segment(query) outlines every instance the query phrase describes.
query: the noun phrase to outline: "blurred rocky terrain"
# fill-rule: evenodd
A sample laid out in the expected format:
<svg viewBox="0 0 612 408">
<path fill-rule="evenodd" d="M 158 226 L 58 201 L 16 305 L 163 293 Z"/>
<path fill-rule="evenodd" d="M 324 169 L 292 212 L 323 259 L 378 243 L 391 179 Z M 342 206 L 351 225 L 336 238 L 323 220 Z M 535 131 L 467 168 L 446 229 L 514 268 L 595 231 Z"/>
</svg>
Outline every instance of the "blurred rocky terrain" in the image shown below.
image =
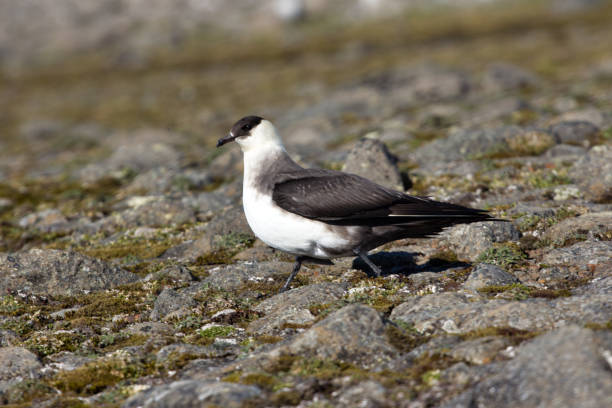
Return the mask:
<svg viewBox="0 0 612 408">
<path fill-rule="evenodd" d="M 38 1 L 0 1 L 0 404 L 15 407 L 170 407 L 189 406 L 410 407 L 612 407 L 612 46 L 612 3 L 604 1 L 486 1 L 436 2 L 364 1 L 354 2 L 290 1 Z M 237 145 L 214 149 L 215 143 L 240 116 L 259 114 L 276 123 L 292 156 L 305 166 L 344 169 L 411 193 L 490 210 L 495 216 L 512 221 L 457 226 L 432 239 L 396 241 L 376 250 L 371 259 L 383 268 L 384 277 L 372 278 L 360 260 L 340 259 L 332 266 L 306 265 L 288 292 L 277 294 L 292 267 L 292 259 L 265 246 L 253 236 L 241 211 L 242 158 Z"/>
</svg>

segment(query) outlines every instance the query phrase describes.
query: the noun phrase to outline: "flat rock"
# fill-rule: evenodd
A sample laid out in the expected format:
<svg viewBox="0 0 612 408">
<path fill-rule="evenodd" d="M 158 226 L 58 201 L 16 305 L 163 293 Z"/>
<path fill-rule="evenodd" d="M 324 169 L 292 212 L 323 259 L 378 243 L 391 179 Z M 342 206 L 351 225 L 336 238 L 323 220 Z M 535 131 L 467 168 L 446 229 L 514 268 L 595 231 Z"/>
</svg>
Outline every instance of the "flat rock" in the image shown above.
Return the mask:
<svg viewBox="0 0 612 408">
<path fill-rule="evenodd" d="M 278 283 L 288 276 L 292 269 L 292 264 L 284 262 L 262 262 L 252 263 L 246 262 L 232 265 L 217 267 L 209 271 L 210 275 L 203 280 L 203 284 L 208 284 L 213 287 L 225 290 L 235 290 L 250 282 L 253 283 L 264 283 L 273 284 Z"/>
<path fill-rule="evenodd" d="M 349 153 L 344 165 L 342 171 L 359 175 L 379 184 L 383 185 L 392 189 L 403 191 L 404 188 L 400 172 L 397 166 L 397 158 L 390 153 L 384 143 L 375 139 L 364 138 L 357 142 L 353 148 Z"/>
<path fill-rule="evenodd" d="M 550 300 L 535 298 L 519 301 L 498 300 L 498 299 L 471 302 L 466 296 L 454 293 L 442 293 L 416 297 L 395 307 L 390 316 L 390 320 L 397 320 L 413 325 L 419 332 L 433 332 L 464 333 L 475 330 L 492 327 L 510 327 L 522 330 L 541 330 L 550 329 L 571 323 L 592 322 L 602 324 L 607 322 L 612 309 L 607 295 L 596 295 L 574 296 Z"/>
<path fill-rule="evenodd" d="M 97 259 L 91 258 L 75 252 L 56 250 L 31 249 L 27 252 L 0 255 L 0 292 L 6 293 L 11 291 L 42 295 L 71 295 L 88 291 L 98 291 L 137 281 L 140 278 L 136 275 Z"/>
<path fill-rule="evenodd" d="M 612 146 L 602 145 L 594 147 L 573 165 L 569 172 L 574 182 L 584 194 L 586 198 L 595 202 L 607 202 L 612 200 Z"/>
<path fill-rule="evenodd" d="M 607 333 L 600 335 L 590 330 L 575 326 L 569 326 L 543 335 L 528 343 L 522 345 L 516 350 L 517 356 L 499 369 L 498 373 L 488 376 L 464 393 L 443 405 L 444 408 L 484 406 L 489 407 L 574 407 L 597 408 L 612 405 L 612 377 L 609 366 L 602 352 L 612 347 L 612 337 Z"/>
<path fill-rule="evenodd" d="M 500 243 L 510 241 L 517 241 L 521 235 L 512 222 L 491 221 L 493 222 L 480 222 L 469 224 L 458 225 L 448 230 L 441 235 L 447 241 L 450 247 L 457 255 L 460 260 L 475 261 L 482 252 L 492 247 L 494 243 Z"/>
<path fill-rule="evenodd" d="M 548 239 L 556 245 L 564 245 L 566 242 L 578 239 L 582 240 L 587 238 L 592 239 L 597 239 L 608 240 L 612 239 L 612 212 L 608 211 L 607 212 L 591 213 L 584 214 L 577 217 L 573 217 L 565 219 L 546 230 L 543 237 Z"/>
<path fill-rule="evenodd" d="M 583 241 L 567 247 L 549 250 L 542 258 L 542 263 L 549 264 L 580 265 L 580 266 L 604 264 L 608 263 L 612 257 L 612 241 Z"/>
<path fill-rule="evenodd" d="M 263 301 L 252 309 L 266 314 L 291 306 L 298 308 L 306 308 L 312 305 L 330 303 L 341 298 L 345 294 L 347 284 L 332 283 L 327 282 L 323 283 L 308 285 L 286 291 L 273 296 Z"/>
<path fill-rule="evenodd" d="M 258 387 L 224 382 L 215 382 L 191 380 L 182 380 L 150 388 L 128 399 L 121 407 L 126 408 L 161 408 L 184 407 L 219 406 L 227 408 L 241 408 L 248 401 L 264 395 Z"/>
<path fill-rule="evenodd" d="M 518 279 L 501 268 L 497 266 L 489 264 L 479 264 L 470 274 L 463 286 L 465 289 L 476 290 L 489 286 L 496 285 L 508 285 L 519 282 Z"/>
</svg>

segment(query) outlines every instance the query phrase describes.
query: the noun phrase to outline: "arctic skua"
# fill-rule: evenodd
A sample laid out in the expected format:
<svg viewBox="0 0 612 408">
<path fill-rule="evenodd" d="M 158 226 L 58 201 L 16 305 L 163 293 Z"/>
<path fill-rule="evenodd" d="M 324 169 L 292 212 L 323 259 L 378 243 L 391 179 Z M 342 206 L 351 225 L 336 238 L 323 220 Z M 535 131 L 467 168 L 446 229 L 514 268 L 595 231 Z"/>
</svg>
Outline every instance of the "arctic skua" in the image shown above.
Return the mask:
<svg viewBox="0 0 612 408">
<path fill-rule="evenodd" d="M 290 158 L 274 125 L 269 121 L 257 116 L 247 116 L 236 122 L 227 136 L 218 141 L 217 148 L 234 140 L 240 145 L 244 156 L 243 207 L 249 225 L 257 237 L 271 247 L 295 255 L 296 259 L 293 270 L 281 290 L 286 291 L 304 262 L 331 264 L 330 259 L 358 255 L 378 277 L 382 271 L 366 256 L 369 251 L 388 242 L 406 238 L 419 238 L 435 236 L 445 228 L 454 225 L 494 219 L 485 211 L 437 201 L 424 197 L 413 196 L 381 186 L 363 177 L 338 171 L 303 168 Z"/>
</svg>

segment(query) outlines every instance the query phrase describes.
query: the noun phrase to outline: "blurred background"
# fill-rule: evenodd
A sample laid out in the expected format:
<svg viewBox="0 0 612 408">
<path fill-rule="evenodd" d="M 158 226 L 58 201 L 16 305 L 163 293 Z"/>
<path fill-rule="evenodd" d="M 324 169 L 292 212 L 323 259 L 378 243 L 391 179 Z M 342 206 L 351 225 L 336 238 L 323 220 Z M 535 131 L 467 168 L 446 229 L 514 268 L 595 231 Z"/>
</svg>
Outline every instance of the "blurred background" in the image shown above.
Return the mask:
<svg viewBox="0 0 612 408">
<path fill-rule="evenodd" d="M 0 2 L 0 203 L 6 228 L 28 228 L 28 220 L 19 225 L 11 221 L 50 207 L 57 209 L 62 217 L 87 216 L 92 221 L 111 211 L 98 203 L 137 193 L 151 194 L 198 189 L 209 191 L 241 175 L 238 149 L 214 150 L 214 144 L 238 118 L 251 113 L 268 117 L 277 124 L 291 150 L 303 163 L 338 168 L 356 139 L 371 133 L 389 145 L 404 170 L 418 168 L 427 174 L 428 166 L 414 149 L 459 129 L 483 129 L 506 125 L 545 127 L 561 119 L 587 120 L 608 136 L 612 120 L 612 2 L 600 0 L 491 0 L 431 1 L 370 0 L 348 1 L 298 0 L 104 0 L 4 0 Z M 4 240 L 3 249 L 16 247 Z"/>
</svg>

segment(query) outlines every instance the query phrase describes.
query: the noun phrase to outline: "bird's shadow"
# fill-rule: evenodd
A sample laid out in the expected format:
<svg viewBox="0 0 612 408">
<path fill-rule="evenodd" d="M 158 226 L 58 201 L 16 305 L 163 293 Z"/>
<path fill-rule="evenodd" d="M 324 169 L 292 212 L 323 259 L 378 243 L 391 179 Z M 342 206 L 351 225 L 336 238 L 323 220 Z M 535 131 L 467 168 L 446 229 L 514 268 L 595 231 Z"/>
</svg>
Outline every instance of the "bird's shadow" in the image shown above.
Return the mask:
<svg viewBox="0 0 612 408">
<path fill-rule="evenodd" d="M 368 255 L 369 259 L 382 270 L 382 276 L 395 274 L 404 275 L 408 275 L 423 272 L 442 272 L 449 269 L 456 268 L 464 268 L 472 266 L 468 263 L 457 261 L 451 261 L 440 258 L 430 258 L 426 263 L 418 265 L 414 260 L 420 253 L 396 251 L 394 252 L 379 252 L 372 255 Z M 376 276 L 370 268 L 363 260 L 358 257 L 353 260 L 352 268 L 364 271 L 371 277 Z"/>
</svg>

